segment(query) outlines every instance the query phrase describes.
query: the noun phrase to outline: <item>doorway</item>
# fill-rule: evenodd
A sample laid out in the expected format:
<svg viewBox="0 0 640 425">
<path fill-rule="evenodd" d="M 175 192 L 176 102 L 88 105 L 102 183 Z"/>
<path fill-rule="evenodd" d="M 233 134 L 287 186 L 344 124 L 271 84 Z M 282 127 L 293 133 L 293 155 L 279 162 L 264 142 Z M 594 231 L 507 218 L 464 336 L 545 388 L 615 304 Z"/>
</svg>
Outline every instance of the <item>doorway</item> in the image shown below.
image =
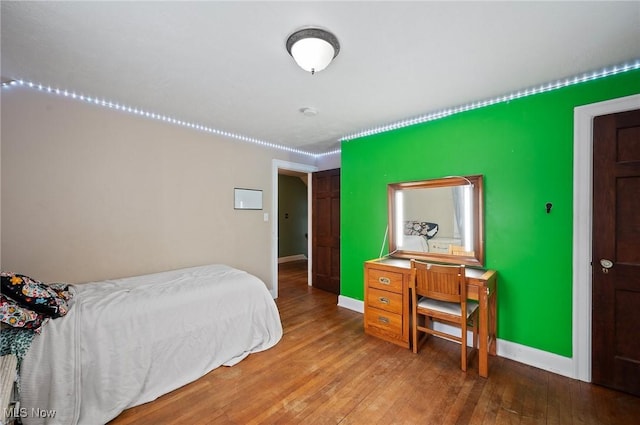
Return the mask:
<svg viewBox="0 0 640 425">
<path fill-rule="evenodd" d="M 314 213 L 313 218 L 313 247 L 315 252 L 312 264 L 312 274 L 315 287 L 340 296 L 340 168 L 313 173 L 313 209 Z"/>
<path fill-rule="evenodd" d="M 592 383 L 640 396 L 640 342 L 637 337 L 637 325 L 640 321 L 640 197 L 640 109 L 598 116 L 593 120 L 593 168 L 592 291 L 593 306 L 592 327 Z"/>
<path fill-rule="evenodd" d="M 593 161 L 593 120 L 596 116 L 632 110 L 640 108 L 640 95 L 633 95 L 622 98 L 576 107 L 574 111 L 574 169 L 573 174 L 574 190 L 573 209 L 574 213 L 573 224 L 573 340 L 572 377 L 587 382 L 592 382 L 592 342 L 591 338 L 592 318 L 592 269 L 591 265 L 592 251 L 592 221 L 593 209 L 592 200 L 593 188 L 592 183 Z"/>
<path fill-rule="evenodd" d="M 308 206 L 307 231 L 308 238 L 307 249 L 308 265 L 307 269 L 308 283 L 312 283 L 311 269 L 310 265 L 313 257 L 313 252 L 311 242 L 312 235 L 311 220 L 311 202 L 312 188 L 311 173 L 317 170 L 317 167 L 305 164 L 296 163 L 274 159 L 272 162 L 272 216 L 271 220 L 272 226 L 271 266 L 272 284 L 271 294 L 274 299 L 278 297 L 278 264 L 279 256 L 278 252 L 279 238 L 279 231 L 278 220 L 280 215 L 279 206 L 279 174 L 306 175 L 307 187 L 307 202 Z"/>
</svg>

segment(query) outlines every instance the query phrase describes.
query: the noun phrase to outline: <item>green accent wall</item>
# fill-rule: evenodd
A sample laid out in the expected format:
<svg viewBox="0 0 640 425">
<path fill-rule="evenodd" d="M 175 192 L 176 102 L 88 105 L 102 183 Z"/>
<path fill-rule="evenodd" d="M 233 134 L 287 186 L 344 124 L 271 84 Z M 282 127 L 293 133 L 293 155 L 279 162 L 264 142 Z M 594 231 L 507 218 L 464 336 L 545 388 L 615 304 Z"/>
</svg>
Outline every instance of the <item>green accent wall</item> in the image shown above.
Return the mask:
<svg viewBox="0 0 640 425">
<path fill-rule="evenodd" d="M 573 119 L 575 107 L 640 93 L 640 69 L 466 112 L 429 122 L 342 143 L 341 208 L 341 295 L 363 301 L 363 261 L 379 257 L 387 223 L 387 183 L 427 179 L 453 175 L 483 174 L 485 195 L 485 267 L 498 270 L 498 338 L 568 357 L 572 357 L 572 283 L 573 169 Z M 547 215 L 545 205 L 548 201 L 554 204 L 551 213 Z"/>
</svg>

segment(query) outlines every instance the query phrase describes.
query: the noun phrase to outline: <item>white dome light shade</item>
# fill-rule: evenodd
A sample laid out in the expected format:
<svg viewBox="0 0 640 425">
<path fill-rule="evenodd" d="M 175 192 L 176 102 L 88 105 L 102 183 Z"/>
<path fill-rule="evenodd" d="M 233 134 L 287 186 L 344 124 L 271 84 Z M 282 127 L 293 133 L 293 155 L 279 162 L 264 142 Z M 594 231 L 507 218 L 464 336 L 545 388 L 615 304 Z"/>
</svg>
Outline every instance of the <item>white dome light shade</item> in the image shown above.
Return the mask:
<svg viewBox="0 0 640 425">
<path fill-rule="evenodd" d="M 314 38 L 306 38 L 297 42 L 292 46 L 291 53 L 297 64 L 303 69 L 312 73 L 320 71 L 326 68 L 332 60 L 334 56 L 334 49 L 329 43 L 323 40 Z"/>
<path fill-rule="evenodd" d="M 324 30 L 313 28 L 308 28 L 293 33 L 288 39 L 286 44 L 287 50 L 301 68 L 313 74 L 326 68 L 337 55 L 340 49 L 338 41 L 334 35 Z"/>
</svg>

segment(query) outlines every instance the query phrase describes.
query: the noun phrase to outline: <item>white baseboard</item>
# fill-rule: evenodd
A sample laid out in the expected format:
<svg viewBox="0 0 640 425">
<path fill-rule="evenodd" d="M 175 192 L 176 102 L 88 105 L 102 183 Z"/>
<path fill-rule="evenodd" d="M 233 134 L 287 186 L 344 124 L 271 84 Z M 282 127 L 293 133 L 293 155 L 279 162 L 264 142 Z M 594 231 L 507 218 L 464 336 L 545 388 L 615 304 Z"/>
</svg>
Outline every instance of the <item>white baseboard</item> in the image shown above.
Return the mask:
<svg viewBox="0 0 640 425">
<path fill-rule="evenodd" d="M 563 376 L 574 378 L 573 373 L 573 359 L 519 344 L 504 340 L 498 339 L 497 348 L 497 355 L 503 357 Z"/>
<path fill-rule="evenodd" d="M 307 260 L 307 256 L 303 254 L 299 254 L 290 256 L 283 257 L 279 257 L 278 260 L 278 264 L 283 263 L 290 262 L 294 261 Z"/>
<path fill-rule="evenodd" d="M 573 378 L 573 359 L 569 358 L 505 340 L 498 339 L 496 345 L 497 351 L 497 355 L 521 363 L 567 377 Z M 346 308 L 360 313 L 364 313 L 364 303 L 365 302 L 340 295 L 338 298 L 338 306 Z M 436 324 L 436 329 L 446 330 L 448 332 L 455 328 L 442 324 Z M 472 340 L 471 335 L 468 335 L 469 344 L 472 344 Z"/>
<path fill-rule="evenodd" d="M 338 300 L 338 306 L 346 308 L 363 314 L 364 312 L 364 303 L 365 302 L 341 295 L 339 295 Z"/>
</svg>

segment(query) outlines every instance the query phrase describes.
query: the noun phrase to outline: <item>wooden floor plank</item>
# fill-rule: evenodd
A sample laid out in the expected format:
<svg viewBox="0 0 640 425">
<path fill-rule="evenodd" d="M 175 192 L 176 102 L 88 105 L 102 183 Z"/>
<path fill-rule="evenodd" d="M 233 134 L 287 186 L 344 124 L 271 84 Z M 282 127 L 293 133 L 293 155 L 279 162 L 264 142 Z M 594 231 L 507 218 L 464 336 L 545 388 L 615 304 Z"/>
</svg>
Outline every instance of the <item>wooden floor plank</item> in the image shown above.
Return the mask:
<svg viewBox="0 0 640 425">
<path fill-rule="evenodd" d="M 280 266 L 278 306 L 284 329 L 283 339 L 273 348 L 250 356 L 233 367 L 220 367 L 198 380 L 146 404 L 129 409 L 112 421 L 110 425 L 130 425 L 184 424 L 191 425 L 262 424 L 359 425 L 418 424 L 495 425 L 499 424 L 598 425 L 620 425 L 635 424 L 640 416 L 640 398 L 557 375 L 500 357 L 489 357 L 491 375 L 487 379 L 478 377 L 477 357 L 473 357 L 467 374 L 459 369 L 459 345 L 433 337 L 417 353 L 364 334 L 361 314 L 337 306 L 337 296 L 308 286 L 306 262 L 295 262 Z"/>
</svg>

